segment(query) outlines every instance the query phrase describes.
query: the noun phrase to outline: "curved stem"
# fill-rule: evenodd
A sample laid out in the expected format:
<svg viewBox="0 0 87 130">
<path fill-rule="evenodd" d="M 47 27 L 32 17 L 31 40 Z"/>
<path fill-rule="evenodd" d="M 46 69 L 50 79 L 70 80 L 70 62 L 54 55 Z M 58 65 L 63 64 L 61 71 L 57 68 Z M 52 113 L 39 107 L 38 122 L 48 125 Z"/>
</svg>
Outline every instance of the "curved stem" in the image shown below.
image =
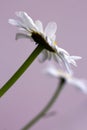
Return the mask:
<svg viewBox="0 0 87 130">
<path fill-rule="evenodd" d="M 44 46 L 38 45 L 32 53 L 22 65 L 14 74 L 2 87 L 0 90 L 0 97 L 2 97 L 12 86 L 19 78 L 25 71 L 32 63 L 35 59 L 40 53 L 44 48 L 42 47 Z"/>
<path fill-rule="evenodd" d="M 66 79 L 61 78 L 60 81 L 60 83 L 56 90 L 51 99 L 43 109 L 38 115 L 35 115 L 37 116 L 33 118 L 29 123 L 24 126 L 21 130 L 28 130 L 29 129 L 43 117 L 44 115 L 51 107 L 55 102 L 61 91 L 64 86 L 65 80 Z"/>
</svg>

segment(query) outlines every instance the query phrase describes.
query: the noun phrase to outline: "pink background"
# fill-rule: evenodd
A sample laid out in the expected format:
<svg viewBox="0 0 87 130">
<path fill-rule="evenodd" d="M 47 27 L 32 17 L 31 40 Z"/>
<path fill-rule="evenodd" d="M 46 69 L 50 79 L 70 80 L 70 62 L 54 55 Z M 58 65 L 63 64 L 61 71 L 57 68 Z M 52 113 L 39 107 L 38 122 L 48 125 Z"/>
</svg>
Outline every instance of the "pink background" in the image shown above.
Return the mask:
<svg viewBox="0 0 87 130">
<path fill-rule="evenodd" d="M 85 0 L 27 0 L 1 0 L 0 3 L 0 86 L 2 86 L 11 76 L 24 61 L 35 48 L 34 44 L 29 41 L 24 39 L 15 42 L 15 35 L 17 31 L 17 28 L 12 26 L 8 24 L 8 18 L 15 18 L 14 11 L 24 11 L 28 13 L 34 20 L 39 19 L 43 22 L 44 26 L 50 21 L 54 21 L 58 24 L 58 29 L 56 34 L 57 36 L 57 41 L 59 46 L 67 50 L 70 54 L 79 55 L 83 57 L 82 61 L 78 61 L 78 68 L 74 68 L 75 74 L 77 77 L 81 77 L 87 79 L 87 73 L 86 69 L 87 63 L 87 1 Z M 57 80 L 42 74 L 42 70 L 46 67 L 46 63 L 42 64 L 38 63 L 37 58 L 31 66 L 15 84 L 0 100 L 0 130 L 19 130 L 28 122 L 40 111 L 50 98 L 55 90 L 57 85 Z M 66 85 L 64 89 L 59 98 L 49 112 L 56 112 L 55 115 L 48 118 L 44 118 L 39 121 L 36 125 L 31 128 L 33 130 L 44 130 L 48 129 L 53 130 L 87 130 L 87 95 L 85 95 L 81 92 L 77 91 L 73 86 Z"/>
</svg>

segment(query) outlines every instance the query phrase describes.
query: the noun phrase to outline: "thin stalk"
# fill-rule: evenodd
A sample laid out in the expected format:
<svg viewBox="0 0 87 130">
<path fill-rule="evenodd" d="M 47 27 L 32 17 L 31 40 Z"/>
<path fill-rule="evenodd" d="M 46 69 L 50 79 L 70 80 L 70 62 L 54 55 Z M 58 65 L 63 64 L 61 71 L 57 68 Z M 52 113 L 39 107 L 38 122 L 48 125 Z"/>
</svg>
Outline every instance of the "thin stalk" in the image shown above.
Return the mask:
<svg viewBox="0 0 87 130">
<path fill-rule="evenodd" d="M 64 87 L 65 79 L 61 78 L 60 79 L 60 83 L 57 87 L 57 88 L 49 102 L 47 104 L 40 113 L 35 116 L 29 123 L 24 126 L 21 130 L 29 130 L 34 124 L 35 126 L 35 122 L 36 124 L 46 113 L 52 106 L 55 102 L 59 95 L 63 87 Z"/>
<path fill-rule="evenodd" d="M 42 47 L 44 46 L 38 45 L 32 53 L 22 65 L 14 74 L 1 88 L 0 91 L 0 97 L 2 97 L 12 86 L 20 77 L 32 63 L 35 59 L 40 53 L 44 48 Z"/>
</svg>

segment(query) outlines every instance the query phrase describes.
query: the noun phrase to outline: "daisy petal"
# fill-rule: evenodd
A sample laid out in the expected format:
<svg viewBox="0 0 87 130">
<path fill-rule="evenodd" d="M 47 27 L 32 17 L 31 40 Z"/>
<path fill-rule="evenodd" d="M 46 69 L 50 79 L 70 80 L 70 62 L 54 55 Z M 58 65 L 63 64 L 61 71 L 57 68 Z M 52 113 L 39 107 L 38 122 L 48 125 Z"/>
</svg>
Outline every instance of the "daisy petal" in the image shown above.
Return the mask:
<svg viewBox="0 0 87 130">
<path fill-rule="evenodd" d="M 67 58 L 68 58 L 68 57 L 62 54 L 59 55 L 61 59 L 67 70 L 69 74 L 72 74 L 73 73 L 69 62 Z"/>
<path fill-rule="evenodd" d="M 26 26 L 22 21 L 11 19 L 10 20 L 9 18 L 8 23 L 14 26 L 20 27 L 20 29 L 22 29 L 26 31 Z"/>
<path fill-rule="evenodd" d="M 50 76 L 58 78 L 58 74 L 55 68 L 51 66 L 48 66 L 50 67 L 44 70 L 45 73 L 50 75 Z"/>
<path fill-rule="evenodd" d="M 52 55 L 48 50 L 48 60 L 51 60 L 52 56 Z"/>
<path fill-rule="evenodd" d="M 19 26 L 19 21 L 13 19 L 9 19 L 8 22 L 10 24 L 14 25 L 15 26 Z"/>
<path fill-rule="evenodd" d="M 31 37 L 29 35 L 21 33 L 16 33 L 16 38 L 15 39 L 17 40 L 23 38 L 27 38 L 31 39 Z"/>
<path fill-rule="evenodd" d="M 83 58 L 79 56 L 78 56 L 72 56 L 70 57 L 74 60 L 78 60 Z"/>
<path fill-rule="evenodd" d="M 77 67 L 76 61 L 74 60 L 78 60 L 82 58 L 78 56 L 68 56 L 67 61 L 68 59 L 68 62 Z"/>
<path fill-rule="evenodd" d="M 41 21 L 40 20 L 36 20 L 35 23 L 36 27 L 38 28 L 41 33 L 43 33 L 43 26 Z"/>
<path fill-rule="evenodd" d="M 49 36 L 47 37 L 52 38 L 55 34 L 57 30 L 57 24 L 55 22 L 52 22 L 48 23 L 48 24 L 45 29 L 45 32 L 46 36 Z"/>
<path fill-rule="evenodd" d="M 48 57 L 48 52 L 45 50 L 43 50 L 41 54 L 40 52 L 39 58 L 39 62 L 43 63 Z"/>
<path fill-rule="evenodd" d="M 35 25 L 32 19 L 33 18 L 30 18 L 27 14 L 27 13 L 20 11 L 21 12 L 16 12 L 16 14 L 20 19 L 21 17 L 21 19 L 26 26 L 26 27 L 33 28 L 35 27 Z"/>
<path fill-rule="evenodd" d="M 76 61 L 71 58 L 69 58 L 69 63 L 70 63 L 76 67 L 77 67 Z"/>
<path fill-rule="evenodd" d="M 75 86 L 76 86 L 76 88 L 80 89 L 82 91 L 86 94 L 87 94 L 87 89 L 86 85 L 84 81 L 80 79 L 73 78 L 68 82 L 71 84 Z"/>
<path fill-rule="evenodd" d="M 61 67 L 61 60 L 59 56 L 57 54 L 53 54 L 54 61 L 55 61 L 60 64 Z"/>
<path fill-rule="evenodd" d="M 58 52 L 69 56 L 69 53 L 65 50 L 59 47 L 57 47 Z"/>
<path fill-rule="evenodd" d="M 56 37 L 55 33 L 52 37 L 52 42 L 55 42 L 56 38 Z"/>
</svg>

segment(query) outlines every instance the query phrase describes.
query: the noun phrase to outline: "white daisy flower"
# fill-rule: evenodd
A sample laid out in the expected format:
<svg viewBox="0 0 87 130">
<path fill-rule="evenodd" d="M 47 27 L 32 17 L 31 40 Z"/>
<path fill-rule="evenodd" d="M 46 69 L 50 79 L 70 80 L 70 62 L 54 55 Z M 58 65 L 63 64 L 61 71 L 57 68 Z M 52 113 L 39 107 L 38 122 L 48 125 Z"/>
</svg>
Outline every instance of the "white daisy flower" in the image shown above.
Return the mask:
<svg viewBox="0 0 87 130">
<path fill-rule="evenodd" d="M 46 68 L 44 72 L 47 74 L 48 74 L 56 78 L 61 78 L 65 79 L 66 82 L 74 86 L 78 89 L 82 91 L 86 94 L 87 94 L 87 88 L 86 84 L 87 82 L 86 81 L 82 79 L 74 78 L 74 76 L 73 75 L 68 73 L 61 70 L 59 70 L 52 66 L 48 67 L 47 70 Z"/>
<path fill-rule="evenodd" d="M 20 30 L 24 32 L 22 33 L 17 33 L 16 35 L 16 39 L 23 38 L 27 38 L 31 39 L 37 44 L 41 44 L 44 48 L 44 49 L 40 55 L 39 60 L 40 62 L 44 62 L 47 58 L 49 60 L 53 58 L 54 60 L 60 64 L 64 64 L 67 69 L 67 71 L 71 73 L 71 68 L 70 64 L 74 64 L 72 65 L 76 66 L 76 62 L 75 60 L 81 59 L 81 57 L 75 56 L 70 56 L 68 52 L 63 49 L 58 47 L 55 41 L 56 40 L 56 36 L 55 34 L 57 30 L 57 26 L 55 22 L 51 22 L 46 26 L 45 30 L 43 30 L 43 26 L 41 21 L 40 20 L 36 20 L 35 23 L 29 15 L 28 17 L 28 14 L 24 12 L 16 12 L 16 14 L 18 18 L 18 20 L 11 19 L 10 18 L 8 22 L 13 25 L 19 27 Z"/>
</svg>

